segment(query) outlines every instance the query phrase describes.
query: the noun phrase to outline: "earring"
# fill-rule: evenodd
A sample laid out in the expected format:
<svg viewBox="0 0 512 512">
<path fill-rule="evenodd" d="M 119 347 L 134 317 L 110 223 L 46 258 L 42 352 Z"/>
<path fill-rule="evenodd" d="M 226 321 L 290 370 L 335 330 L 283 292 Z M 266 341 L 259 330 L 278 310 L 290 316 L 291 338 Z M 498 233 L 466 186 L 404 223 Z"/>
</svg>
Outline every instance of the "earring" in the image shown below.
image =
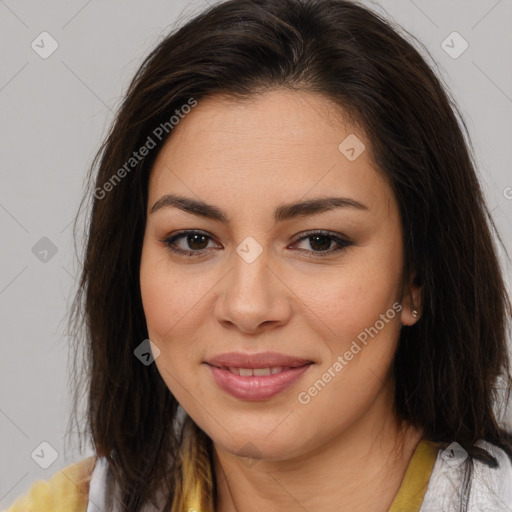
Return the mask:
<svg viewBox="0 0 512 512">
<path fill-rule="evenodd" d="M 418 314 L 418 312 L 415 306 L 412 294 L 412 292 L 411 291 L 411 296 L 412 312 L 412 316 L 415 318 L 417 318 Z"/>
</svg>

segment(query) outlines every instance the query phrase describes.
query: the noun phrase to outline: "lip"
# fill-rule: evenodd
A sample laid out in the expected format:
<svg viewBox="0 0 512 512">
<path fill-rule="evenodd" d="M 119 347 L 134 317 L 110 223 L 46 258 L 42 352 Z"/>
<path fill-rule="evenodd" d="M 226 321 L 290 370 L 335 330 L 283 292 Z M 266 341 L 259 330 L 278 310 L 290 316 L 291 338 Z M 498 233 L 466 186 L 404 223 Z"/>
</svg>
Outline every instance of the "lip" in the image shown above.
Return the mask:
<svg viewBox="0 0 512 512">
<path fill-rule="evenodd" d="M 308 360 L 273 352 L 267 352 L 253 355 L 233 352 L 214 357 L 205 362 L 209 369 L 215 382 L 222 390 L 239 399 L 256 401 L 269 399 L 293 385 L 314 363 Z M 279 373 L 264 376 L 243 376 L 232 373 L 227 367 L 250 368 L 284 367 Z"/>
<path fill-rule="evenodd" d="M 237 352 L 230 352 L 216 356 L 205 361 L 208 365 L 220 368 L 225 367 L 250 368 L 251 369 L 273 367 L 289 367 L 293 368 L 305 365 L 314 361 L 275 352 L 265 352 L 252 354 Z"/>
</svg>

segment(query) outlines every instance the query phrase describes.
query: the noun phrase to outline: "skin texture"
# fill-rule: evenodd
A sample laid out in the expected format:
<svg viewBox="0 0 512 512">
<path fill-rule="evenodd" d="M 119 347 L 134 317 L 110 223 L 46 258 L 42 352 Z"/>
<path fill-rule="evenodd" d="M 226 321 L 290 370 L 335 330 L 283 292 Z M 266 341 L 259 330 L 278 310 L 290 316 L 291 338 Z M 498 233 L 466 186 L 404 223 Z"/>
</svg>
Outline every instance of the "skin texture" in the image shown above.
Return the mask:
<svg viewBox="0 0 512 512">
<path fill-rule="evenodd" d="M 155 362 L 163 380 L 186 411 L 214 442 L 214 467 L 218 485 L 217 511 L 315 511 L 386 511 L 393 500 L 422 432 L 409 427 L 401 431 L 393 415 L 393 381 L 389 373 L 400 329 L 417 321 L 411 314 L 411 291 L 417 310 L 421 311 L 420 290 L 403 279 L 403 250 L 400 218 L 393 192 L 371 159 L 371 144 L 362 130 L 342 121 L 340 108 L 318 94 L 277 89 L 243 101 L 217 96 L 204 99 L 178 124 L 158 156 L 150 176 L 147 219 L 140 272 L 141 291 L 150 340 L 162 351 Z M 229 351 L 260 352 L 269 350 L 313 360 L 314 365 L 291 387 L 271 399 L 260 401 L 239 400 L 221 390 L 215 383 L 204 360 Z M 365 329 L 370 327 L 397 302 L 403 307 L 308 404 L 299 403 L 297 394 L 308 390 Z M 333 195 L 350 198 L 364 204 L 368 209 L 341 208 L 275 223 L 271 214 L 280 204 Z M 230 220 L 229 224 L 196 216 L 171 206 L 149 213 L 154 203 L 168 192 L 198 199 L 224 209 Z M 186 236 L 173 242 L 180 249 L 202 253 L 200 257 L 173 254 L 162 240 L 182 229 L 198 229 L 212 237 L 189 245 Z M 354 242 L 344 249 L 321 256 L 338 245 L 325 238 L 316 243 L 310 238 L 296 241 L 307 230 L 325 230 Z M 350 161 L 337 147 L 349 134 L 355 134 L 367 147 L 355 161 Z M 235 250 L 250 235 L 264 250 L 254 262 L 248 264 Z"/>
</svg>

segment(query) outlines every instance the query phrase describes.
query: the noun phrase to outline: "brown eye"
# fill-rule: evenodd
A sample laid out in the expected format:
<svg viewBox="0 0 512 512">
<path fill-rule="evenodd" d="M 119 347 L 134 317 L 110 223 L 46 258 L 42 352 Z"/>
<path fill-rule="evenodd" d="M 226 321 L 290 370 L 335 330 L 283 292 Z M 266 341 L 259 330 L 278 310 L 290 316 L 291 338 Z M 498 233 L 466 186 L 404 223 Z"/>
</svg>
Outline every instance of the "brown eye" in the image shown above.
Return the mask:
<svg viewBox="0 0 512 512">
<path fill-rule="evenodd" d="M 193 234 L 191 235 L 187 235 L 186 238 L 186 242 L 191 249 L 200 250 L 206 248 L 207 244 L 205 245 L 205 241 L 208 237 L 204 235 L 200 234 Z"/>
<path fill-rule="evenodd" d="M 349 246 L 353 245 L 353 242 L 347 239 L 342 238 L 331 233 L 323 231 L 316 231 L 312 232 L 308 232 L 296 241 L 293 245 L 296 245 L 300 242 L 307 241 L 311 249 L 305 248 L 299 250 L 304 250 L 310 253 L 312 257 L 321 257 L 329 255 L 342 250 Z M 330 247 L 333 242 L 337 245 L 333 248 Z"/>
<path fill-rule="evenodd" d="M 171 252 L 188 257 L 199 257 L 205 255 L 208 249 L 213 247 L 208 247 L 209 241 L 213 240 L 212 237 L 200 231 L 186 230 L 178 233 L 161 241 Z M 331 233 L 322 231 L 313 231 L 305 234 L 293 243 L 293 246 L 307 240 L 310 248 L 302 248 L 298 250 L 310 253 L 311 257 L 315 258 L 327 256 L 340 251 L 353 244 L 353 242 Z M 331 247 L 334 242 L 335 246 Z"/>
<path fill-rule="evenodd" d="M 168 247 L 171 252 L 190 256 L 202 256 L 208 247 L 208 243 L 212 238 L 208 235 L 204 233 L 196 231 L 183 231 L 161 241 Z"/>
<path fill-rule="evenodd" d="M 316 251 L 322 251 L 330 249 L 331 245 L 333 241 L 332 239 L 326 236 L 322 235 L 314 235 L 309 237 L 311 247 Z"/>
</svg>

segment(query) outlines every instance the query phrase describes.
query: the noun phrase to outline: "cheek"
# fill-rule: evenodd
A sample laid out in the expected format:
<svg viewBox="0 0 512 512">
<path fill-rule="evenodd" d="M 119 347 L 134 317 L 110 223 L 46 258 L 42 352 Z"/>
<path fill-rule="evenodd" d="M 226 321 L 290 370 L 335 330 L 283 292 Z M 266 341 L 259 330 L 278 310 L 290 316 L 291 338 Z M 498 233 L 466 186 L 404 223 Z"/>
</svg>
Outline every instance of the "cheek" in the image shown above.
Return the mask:
<svg viewBox="0 0 512 512">
<path fill-rule="evenodd" d="M 175 337 L 177 331 L 181 329 L 182 319 L 188 315 L 204 294 L 199 278 L 192 274 L 188 275 L 178 269 L 177 265 L 172 265 L 170 259 L 160 247 L 143 246 L 140 271 L 140 284 L 143 307 L 149 334 L 154 336 L 155 340 L 159 338 L 163 340 L 170 336 Z"/>
<path fill-rule="evenodd" d="M 208 292 L 214 284 L 204 274 L 193 269 L 193 265 L 178 267 L 161 247 L 143 246 L 140 271 L 140 284 L 142 301 L 149 339 L 159 348 L 160 353 L 155 362 L 160 374 L 173 394 L 182 404 L 187 402 L 187 393 L 183 394 L 183 385 L 188 389 L 196 389 L 198 380 L 198 374 L 204 350 L 204 338 L 199 331 L 209 308 Z"/>
<path fill-rule="evenodd" d="M 181 285 L 179 277 L 162 254 L 162 250 L 145 244 L 142 252 L 140 272 L 140 285 L 143 308 L 150 339 L 163 351 L 166 338 L 174 335 L 174 331 L 179 328 L 179 321 L 190 307 L 186 289 Z"/>
<path fill-rule="evenodd" d="M 333 435 L 341 428 L 347 427 L 369 408 L 379 394 L 384 391 L 394 356 L 401 327 L 400 318 L 400 305 L 396 302 L 390 304 L 383 300 L 381 305 L 377 300 L 370 308 L 367 303 L 352 315 L 339 315 L 337 319 L 332 319 L 333 330 L 339 334 L 326 340 L 328 346 L 321 364 L 314 375 L 304 381 L 297 399 L 303 408 L 304 420 L 304 430 L 314 431 L 318 428 L 317 419 L 321 414 L 322 420 L 322 429 L 326 437 Z"/>
<path fill-rule="evenodd" d="M 400 324 L 399 319 L 400 315 L 396 310 L 401 299 L 400 294 L 401 257 L 399 251 L 384 250 L 376 245 L 353 253 L 333 272 L 318 273 L 314 276 L 304 277 L 294 282 L 294 290 L 308 308 L 304 308 L 303 314 L 317 324 L 315 330 L 320 335 L 336 343 L 349 341 L 365 329 L 370 327 L 395 304 L 395 309 L 391 310 L 389 317 L 393 318 L 392 322 Z"/>
<path fill-rule="evenodd" d="M 141 295 L 145 317 L 150 337 L 155 333 L 160 336 L 167 330 L 171 329 L 173 320 L 177 317 L 176 304 L 172 297 L 173 283 L 168 277 L 159 272 L 157 267 L 142 263 L 141 268 Z"/>
<path fill-rule="evenodd" d="M 326 409 L 325 415 L 331 416 L 332 425 L 338 425 L 340 410 L 349 415 L 361 413 L 372 401 L 382 387 L 393 360 L 401 327 L 400 313 L 401 309 L 400 298 L 401 249 L 396 245 L 377 244 L 357 253 L 353 259 L 346 258 L 347 265 L 339 268 L 334 279 L 317 280 L 314 293 L 308 305 L 316 314 L 314 331 L 324 338 L 326 348 L 321 366 L 314 378 L 304 384 L 305 400 L 309 398 L 316 403 L 312 408 Z M 304 282 L 301 293 L 307 293 Z M 330 401 L 336 403 L 335 407 L 328 406 Z"/>
<path fill-rule="evenodd" d="M 173 395 L 187 410 L 190 406 L 188 393 L 184 391 L 195 387 L 193 371 L 198 370 L 189 362 L 198 355 L 193 353 L 197 348 L 187 323 L 190 313 L 198 299 L 197 292 L 191 294 L 189 290 L 194 290 L 193 286 L 184 286 L 183 278 L 172 267 L 166 257 L 161 255 L 161 251 L 145 247 L 142 254 L 140 272 L 140 281 L 141 295 L 148 332 L 149 339 L 160 349 L 160 354 L 155 360 L 155 364 L 162 378 Z"/>
</svg>

